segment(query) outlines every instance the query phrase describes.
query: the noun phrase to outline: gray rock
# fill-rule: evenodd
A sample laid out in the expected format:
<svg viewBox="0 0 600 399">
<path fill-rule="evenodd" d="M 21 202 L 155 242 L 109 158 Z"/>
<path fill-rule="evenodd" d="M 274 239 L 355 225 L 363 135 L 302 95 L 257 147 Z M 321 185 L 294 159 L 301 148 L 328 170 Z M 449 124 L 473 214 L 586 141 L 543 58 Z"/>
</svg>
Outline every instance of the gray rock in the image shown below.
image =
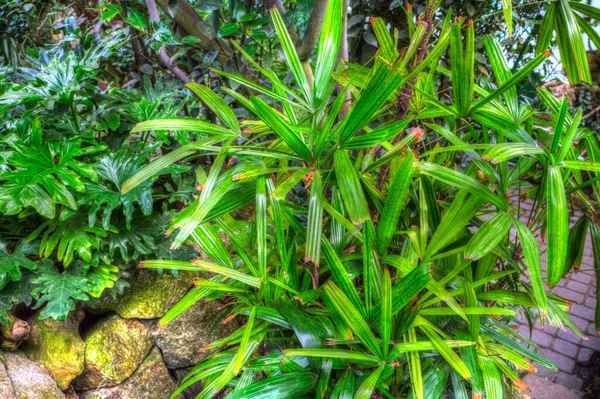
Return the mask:
<svg viewBox="0 0 600 399">
<path fill-rule="evenodd" d="M 12 387 L 13 395 L 5 398 L 16 399 L 65 399 L 65 396 L 53 379 L 49 371 L 40 364 L 27 358 L 23 352 L 19 351 L 7 352 L 0 353 L 0 361 L 4 366 Z"/>
<path fill-rule="evenodd" d="M 0 399 L 14 399 L 14 391 L 8 373 L 4 364 L 2 360 L 1 353 L 0 356 Z"/>
<path fill-rule="evenodd" d="M 161 349 L 165 362 L 170 369 L 185 368 L 196 364 L 202 360 L 210 353 L 205 349 L 207 345 L 218 339 L 228 336 L 240 326 L 235 319 L 226 324 L 216 324 L 216 316 L 221 304 L 217 301 L 209 302 L 202 300 L 197 302 L 169 323 L 165 325 L 156 324 L 151 333 L 157 346 Z"/>
<path fill-rule="evenodd" d="M 183 393 L 185 399 L 195 399 L 197 395 L 201 392 L 203 388 L 203 382 L 199 382 L 194 384 L 186 389 Z M 186 368 L 171 370 L 179 385 L 183 379 L 194 367 L 186 367 Z"/>
<path fill-rule="evenodd" d="M 177 389 L 177 384 L 173 380 L 164 364 L 159 350 L 155 347 L 148 355 L 133 375 L 121 384 L 113 387 L 101 388 L 94 390 L 79 393 L 79 399 L 167 399 Z"/>
<path fill-rule="evenodd" d="M 117 316 L 113 316 L 97 324 L 87 335 L 85 339 L 85 354 L 84 371 L 72 382 L 76 390 L 85 390 L 94 389 L 100 386 L 113 386 L 119 384 L 132 375 L 146 356 L 152 346 L 148 327 L 139 321 L 130 319 L 123 319 Z"/>
<path fill-rule="evenodd" d="M 583 392 L 572 390 L 532 374 L 527 374 L 523 379 L 531 391 L 526 394 L 521 394 L 523 399 L 583 399 Z"/>
</svg>

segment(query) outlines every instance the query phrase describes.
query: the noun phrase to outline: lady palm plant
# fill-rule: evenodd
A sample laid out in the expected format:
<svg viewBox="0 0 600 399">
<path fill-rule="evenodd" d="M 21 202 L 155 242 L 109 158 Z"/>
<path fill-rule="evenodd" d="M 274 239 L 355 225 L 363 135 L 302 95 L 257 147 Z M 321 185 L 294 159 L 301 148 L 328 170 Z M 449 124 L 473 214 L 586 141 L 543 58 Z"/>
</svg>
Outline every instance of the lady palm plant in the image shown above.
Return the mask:
<svg viewBox="0 0 600 399">
<path fill-rule="evenodd" d="M 337 61 L 341 38 L 342 0 L 330 0 L 312 71 L 301 64 L 278 10 L 270 12 L 295 84 L 292 88 L 238 49 L 270 84 L 266 86 L 223 71 L 214 71 L 229 80 L 247 87 L 254 95 L 247 97 L 225 87 L 221 89 L 257 119 L 240 121 L 222 98 L 207 87 L 193 82 L 188 86 L 220 120 L 216 124 L 197 119 L 163 119 L 140 123 L 133 131 L 186 130 L 204 134 L 204 138 L 156 159 L 126 182 L 122 189 L 127 192 L 177 161 L 200 156 L 213 157 L 211 169 L 198 188 L 198 198 L 178 214 L 169 232 L 174 235 L 173 248 L 192 242 L 206 255 L 193 261 L 144 261 L 141 267 L 208 272 L 195 280 L 196 286 L 164 316 L 160 323 L 167 323 L 198 300 L 226 300 L 228 313 L 223 322 L 240 316 L 246 323 L 235 332 L 206 348 L 217 351 L 191 370 L 173 397 L 200 380 L 205 384 L 198 398 L 210 398 L 225 390 L 228 398 L 270 398 L 309 397 L 356 398 L 387 397 L 435 398 L 452 388 L 456 397 L 504 398 L 515 388 L 527 389 L 520 377 L 520 370 L 534 371 L 533 361 L 551 369 L 555 366 L 521 343 L 536 345 L 507 326 L 519 312 L 581 333 L 566 315 L 568 302 L 544 289 L 537 231 L 548 235 L 547 282 L 552 288 L 580 257 L 577 237 L 568 241 L 568 196 L 586 197 L 582 190 L 597 183 L 594 145 L 587 131 L 578 128 L 581 113 L 571 117 L 566 106 L 546 92 L 539 92 L 549 107 L 551 117 L 544 117 L 519 101 L 516 84 L 533 71 L 549 54 L 544 50 L 517 73 L 511 72 L 498 43 L 490 36 L 484 39 L 496 86 L 479 87 L 474 75 L 474 23 L 448 17 L 436 24 L 426 18 L 411 26 L 409 46 L 400 53 L 381 19 L 371 20 L 379 42 L 379 52 L 366 67 Z M 511 200 L 516 193 L 536 201 L 528 221 L 523 223 L 520 202 Z M 437 92 L 436 80 L 441 74 L 452 79 L 451 99 Z M 439 65 L 441 56 L 449 60 L 450 70 Z M 305 188 L 305 195 L 293 194 L 298 186 Z"/>
</svg>

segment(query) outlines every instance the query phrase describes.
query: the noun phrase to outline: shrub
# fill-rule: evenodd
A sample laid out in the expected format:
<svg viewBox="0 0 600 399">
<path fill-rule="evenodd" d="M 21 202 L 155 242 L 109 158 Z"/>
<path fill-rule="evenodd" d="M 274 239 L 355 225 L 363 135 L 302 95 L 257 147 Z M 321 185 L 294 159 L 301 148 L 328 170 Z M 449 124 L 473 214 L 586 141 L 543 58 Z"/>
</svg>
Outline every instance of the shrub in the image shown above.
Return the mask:
<svg viewBox="0 0 600 399">
<path fill-rule="evenodd" d="M 193 171 L 181 176 L 191 168 L 179 167 L 168 170 L 170 183 L 155 184 L 153 196 L 149 181 L 126 194 L 120 194 L 121 184 L 145 165 L 149 156 L 161 149 L 166 150 L 180 142 L 189 142 L 193 134 L 176 132 L 173 138 L 161 136 L 148 140 L 148 135 L 129 135 L 132 125 L 147 118 L 174 117 L 184 105 L 195 106 L 186 97 L 173 95 L 174 85 L 163 86 L 159 76 L 154 86 L 146 76 L 146 94 L 137 90 L 117 91 L 108 85 L 102 85 L 107 65 L 127 41 L 124 30 L 117 30 L 96 39 L 89 31 L 80 31 L 73 18 L 63 27 L 66 38 L 43 49 L 31 49 L 27 55 L 27 68 L 5 68 L 0 86 L 0 160 L 0 259 L 0 323 L 9 321 L 6 312 L 19 303 L 41 309 L 39 316 L 64 320 L 80 301 L 99 296 L 107 289 L 115 296 L 127 287 L 130 267 L 146 257 L 168 259 L 190 259 L 190 251 L 170 252 L 163 233 L 172 216 L 169 211 L 177 200 L 188 201 L 191 196 L 183 194 L 194 186 Z M 175 195 L 173 188 L 181 190 Z"/>
<path fill-rule="evenodd" d="M 245 316 L 246 324 L 230 336 L 209 346 L 217 351 L 191 370 L 174 396 L 192 384 L 205 381 L 200 398 L 209 398 L 230 386 L 229 398 L 301 397 L 316 392 L 317 397 L 348 398 L 395 397 L 433 398 L 450 388 L 456 397 L 508 397 L 513 388 L 526 389 L 519 372 L 535 370 L 532 361 L 555 370 L 554 365 L 518 342 L 533 343 L 508 326 L 519 313 L 582 333 L 565 315 L 569 302 L 545 290 L 537 235 L 546 234 L 548 243 L 546 283 L 552 287 L 581 260 L 580 236 L 569 238 L 567 198 L 585 197 L 584 186 L 596 183 L 586 179 L 600 170 L 594 162 L 598 150 L 591 131 L 578 128 L 582 114 L 569 115 L 566 101 L 561 102 L 543 89 L 538 90 L 546 108 L 538 111 L 520 101 L 516 86 L 549 56 L 549 51 L 541 51 L 519 71 L 511 72 L 499 44 L 491 37 L 482 38 L 496 83 L 482 88 L 475 79 L 475 32 L 473 22 L 448 17 L 436 24 L 423 19 L 412 28 L 409 47 L 400 53 L 381 18 L 370 20 L 380 45 L 376 57 L 366 66 L 337 62 L 343 2 L 330 0 L 312 71 L 300 62 L 278 10 L 270 11 L 295 84 L 290 87 L 238 49 L 270 84 L 261 85 L 237 75 L 216 70 L 218 74 L 253 91 L 249 98 L 224 86 L 221 90 L 257 118 L 241 122 L 221 97 L 200 83 L 187 85 L 219 118 L 219 125 L 195 119 L 153 120 L 136 125 L 135 131 L 176 129 L 202 132 L 206 136 L 150 163 L 122 186 L 127 193 L 173 163 L 193 156 L 215 157 L 210 172 L 200 184 L 198 197 L 176 216 L 169 232 L 174 235 L 172 249 L 191 241 L 198 245 L 211 261 L 143 261 L 141 267 L 209 272 L 212 277 L 195 279 L 196 287 L 161 319 L 166 324 L 197 300 L 225 300 L 231 317 Z M 452 80 L 452 93 L 437 93 L 436 79 L 441 75 Z M 523 219 L 522 199 L 534 203 L 529 218 Z M 438 60 L 448 50 L 450 69 L 443 68 Z"/>
</svg>

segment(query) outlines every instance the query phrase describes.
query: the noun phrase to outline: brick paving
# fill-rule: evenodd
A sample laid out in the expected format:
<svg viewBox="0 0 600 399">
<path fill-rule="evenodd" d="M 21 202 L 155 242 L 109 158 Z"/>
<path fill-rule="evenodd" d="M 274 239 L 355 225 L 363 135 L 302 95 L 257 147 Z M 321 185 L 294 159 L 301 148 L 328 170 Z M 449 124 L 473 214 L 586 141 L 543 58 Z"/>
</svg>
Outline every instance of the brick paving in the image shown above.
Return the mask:
<svg viewBox="0 0 600 399">
<path fill-rule="evenodd" d="M 581 389 L 584 382 L 580 378 L 573 374 L 576 365 L 586 365 L 594 352 L 600 352 L 600 337 L 597 333 L 594 324 L 596 301 L 596 285 L 593 264 L 592 246 L 588 236 L 581 265 L 579 271 L 573 271 L 550 291 L 573 302 L 568 312 L 570 317 L 586 336 L 583 340 L 569 329 L 563 330 L 548 324 L 541 326 L 539 320 L 535 321 L 530 339 L 541 347 L 540 354 L 553 362 L 560 371 L 555 372 L 537 364 L 538 369 L 537 376 L 542 377 L 568 388 L 577 390 Z M 529 338 L 530 332 L 527 321 L 520 321 L 519 332 Z M 542 268 L 545 274 L 545 253 L 546 247 L 544 242 L 540 242 L 543 263 Z M 571 225 L 578 219 L 575 215 L 571 220 Z M 527 210 L 528 204 L 521 206 Z"/>
</svg>

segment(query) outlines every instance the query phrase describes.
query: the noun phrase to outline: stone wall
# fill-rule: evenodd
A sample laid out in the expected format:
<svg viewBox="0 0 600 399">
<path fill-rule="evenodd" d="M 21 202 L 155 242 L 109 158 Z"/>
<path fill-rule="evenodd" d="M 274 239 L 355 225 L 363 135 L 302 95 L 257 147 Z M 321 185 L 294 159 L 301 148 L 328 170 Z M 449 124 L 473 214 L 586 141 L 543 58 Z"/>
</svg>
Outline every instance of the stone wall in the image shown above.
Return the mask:
<svg viewBox="0 0 600 399">
<path fill-rule="evenodd" d="M 222 311 L 220 302 L 196 302 L 170 323 L 161 326 L 159 319 L 193 287 L 193 273 L 184 273 L 174 276 L 169 273 L 160 274 L 152 270 L 140 270 L 131 285 L 122 296 L 113 298 L 108 293 L 71 313 L 66 321 L 39 320 L 37 313 L 27 319 L 29 334 L 24 334 L 27 326 L 19 325 L 23 340 L 5 340 L 0 351 L 0 399 L 50 399 L 61 398 L 76 399 L 165 399 L 170 397 L 189 370 L 208 355 L 205 349 L 210 342 L 228 335 L 240 326 L 234 321 L 223 324 L 219 322 Z M 179 398 L 194 398 L 202 386 L 191 386 Z"/>
</svg>

